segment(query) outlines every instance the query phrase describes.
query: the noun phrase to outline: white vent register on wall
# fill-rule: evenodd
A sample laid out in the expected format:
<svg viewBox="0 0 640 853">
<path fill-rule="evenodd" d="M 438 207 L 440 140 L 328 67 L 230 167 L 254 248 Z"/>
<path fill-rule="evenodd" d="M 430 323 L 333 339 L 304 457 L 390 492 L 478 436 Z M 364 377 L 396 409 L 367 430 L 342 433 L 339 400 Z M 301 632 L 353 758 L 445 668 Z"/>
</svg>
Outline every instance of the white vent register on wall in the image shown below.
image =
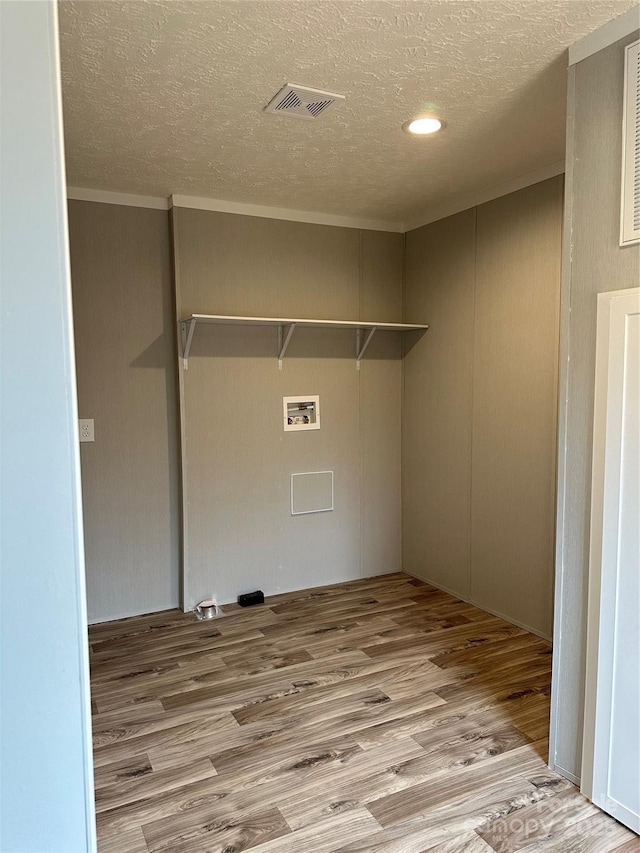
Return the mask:
<svg viewBox="0 0 640 853">
<path fill-rule="evenodd" d="M 624 246 L 640 242 L 640 40 L 628 45 L 625 51 L 625 71 L 623 125 L 622 180 L 621 221 L 621 230 L 620 245 Z"/>
</svg>

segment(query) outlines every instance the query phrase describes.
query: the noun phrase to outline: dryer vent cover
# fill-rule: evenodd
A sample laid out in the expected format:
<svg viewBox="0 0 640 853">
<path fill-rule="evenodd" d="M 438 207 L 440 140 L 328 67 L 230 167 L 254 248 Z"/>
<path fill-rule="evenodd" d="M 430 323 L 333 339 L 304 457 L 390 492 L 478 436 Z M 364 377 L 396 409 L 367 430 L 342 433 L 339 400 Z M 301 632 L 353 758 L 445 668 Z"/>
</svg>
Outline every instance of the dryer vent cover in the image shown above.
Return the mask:
<svg viewBox="0 0 640 853">
<path fill-rule="evenodd" d="M 299 118 L 315 120 L 338 100 L 344 100 L 344 95 L 337 94 L 294 84 L 287 83 L 274 97 L 264 109 L 265 112 L 287 115 Z"/>
</svg>

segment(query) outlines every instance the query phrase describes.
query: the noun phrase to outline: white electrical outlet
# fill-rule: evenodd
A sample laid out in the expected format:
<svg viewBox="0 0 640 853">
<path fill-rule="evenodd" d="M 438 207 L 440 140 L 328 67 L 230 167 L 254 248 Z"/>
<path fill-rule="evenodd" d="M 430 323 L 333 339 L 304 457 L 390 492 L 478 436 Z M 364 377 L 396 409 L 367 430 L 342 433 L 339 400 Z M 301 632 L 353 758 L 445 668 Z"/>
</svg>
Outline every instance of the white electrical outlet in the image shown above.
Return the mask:
<svg viewBox="0 0 640 853">
<path fill-rule="evenodd" d="M 80 442 L 95 442 L 94 431 L 94 419 L 79 419 L 79 428 Z"/>
</svg>

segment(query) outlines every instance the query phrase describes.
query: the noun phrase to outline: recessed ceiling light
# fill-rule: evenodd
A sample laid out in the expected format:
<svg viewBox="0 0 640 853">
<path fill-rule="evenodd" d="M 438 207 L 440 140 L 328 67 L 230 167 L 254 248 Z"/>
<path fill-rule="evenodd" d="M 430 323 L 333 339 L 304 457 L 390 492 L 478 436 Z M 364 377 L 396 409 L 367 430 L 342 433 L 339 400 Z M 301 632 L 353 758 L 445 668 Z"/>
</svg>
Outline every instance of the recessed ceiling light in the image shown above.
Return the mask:
<svg viewBox="0 0 640 853">
<path fill-rule="evenodd" d="M 425 117 L 416 119 L 406 122 L 403 126 L 404 131 L 413 135 L 425 135 L 435 133 L 444 127 L 444 123 L 440 120 L 436 118 Z"/>
</svg>

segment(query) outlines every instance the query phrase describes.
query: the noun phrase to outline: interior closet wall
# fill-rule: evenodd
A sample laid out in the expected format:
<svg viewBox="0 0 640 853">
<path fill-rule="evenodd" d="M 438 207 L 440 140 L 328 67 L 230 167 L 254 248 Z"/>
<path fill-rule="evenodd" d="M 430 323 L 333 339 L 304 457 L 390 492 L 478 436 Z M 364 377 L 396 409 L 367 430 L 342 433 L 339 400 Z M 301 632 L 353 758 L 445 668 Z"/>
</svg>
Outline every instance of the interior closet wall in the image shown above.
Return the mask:
<svg viewBox="0 0 640 853">
<path fill-rule="evenodd" d="M 471 209 L 406 234 L 405 295 L 405 318 L 426 317 L 430 327 L 421 346 L 406 353 L 404 363 L 403 428 L 403 561 L 405 569 L 466 600 L 470 597 L 471 446 L 476 210 Z"/>
<path fill-rule="evenodd" d="M 297 329 L 280 372 L 277 367 L 277 328 L 211 325 L 196 328 L 188 370 L 181 371 L 183 471 L 185 511 L 185 606 L 213 594 L 222 602 L 232 601 L 241 593 L 260 588 L 267 594 L 401 570 L 400 484 L 401 344 L 398 335 L 377 333 L 358 372 L 355 363 L 355 333 L 349 330 Z M 403 235 L 177 208 L 173 212 L 177 310 L 180 317 L 201 313 L 303 318 L 401 320 Z M 290 510 L 290 474 L 329 470 L 334 472 L 335 507 L 332 511 L 292 517 Z M 321 430 L 305 432 L 283 431 L 282 396 L 320 395 Z"/>
<path fill-rule="evenodd" d="M 556 442 L 556 390 L 562 218 L 562 177 L 556 177 L 407 234 L 405 273 L 405 323 L 424 315 L 432 325 L 423 345 L 405 356 L 403 424 L 403 465 L 404 569 L 546 637 L 551 636 Z"/>
<path fill-rule="evenodd" d="M 587 599 L 596 327 L 597 293 L 634 287 L 640 282 L 640 245 L 619 246 L 624 47 L 639 38 L 638 31 L 569 68 L 567 156 L 567 197 L 565 231 L 568 239 L 563 287 L 562 364 L 560 426 L 558 542 L 558 574 L 556 601 L 551 747 L 551 759 L 557 770 L 575 781 L 580 779 L 584 710 Z"/>
<path fill-rule="evenodd" d="M 176 350 L 168 212 L 158 210 L 70 200 L 69 217 L 79 416 L 95 420 L 95 442 L 80 444 L 82 475 L 88 608 L 89 620 L 93 622 L 175 607 L 179 604 L 179 543 L 180 535 L 175 358 Z"/>
</svg>

